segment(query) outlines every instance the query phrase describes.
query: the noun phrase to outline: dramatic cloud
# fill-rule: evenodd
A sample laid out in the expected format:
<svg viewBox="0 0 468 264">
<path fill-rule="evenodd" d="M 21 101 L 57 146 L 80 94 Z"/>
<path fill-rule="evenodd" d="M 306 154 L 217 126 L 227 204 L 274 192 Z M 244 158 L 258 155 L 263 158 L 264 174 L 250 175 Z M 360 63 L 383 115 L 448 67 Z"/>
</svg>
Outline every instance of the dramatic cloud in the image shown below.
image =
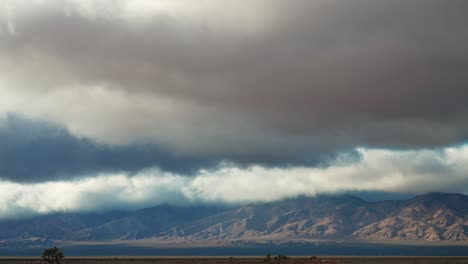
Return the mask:
<svg viewBox="0 0 468 264">
<path fill-rule="evenodd" d="M 468 133 L 467 78 L 468 35 L 466 10 L 468 3 L 462 0 L 446 2 L 438 1 L 369 0 L 347 1 L 333 0 L 253 1 L 247 5 L 238 1 L 81 1 L 77 0 L 23 1 L 5 1 L 1 11 L 0 60 L 0 111 L 20 113 L 61 122 L 74 133 L 114 144 L 152 141 L 179 153 L 195 155 L 217 155 L 224 158 L 254 159 L 259 157 L 317 162 L 337 152 L 361 145 L 381 147 L 438 147 L 463 141 Z"/>
<path fill-rule="evenodd" d="M 468 1 L 407 0 L 254 0 L 247 3 L 234 0 L 102 0 L 3 0 L 0 7 L 0 217 L 64 211 L 75 211 L 138 207 L 167 202 L 191 203 L 268 201 L 299 195 L 342 192 L 382 192 L 466 191 L 468 116 L 468 28 Z M 87 203 L 96 196 L 98 203 Z"/>
<path fill-rule="evenodd" d="M 186 176 L 192 175 L 201 169 L 215 167 L 225 160 L 244 166 L 255 164 L 261 164 L 271 166 L 287 166 L 291 163 L 311 163 L 307 156 L 301 157 L 281 158 L 284 153 L 273 153 L 269 155 L 260 155 L 245 153 L 241 156 L 232 156 L 224 157 L 207 153 L 203 155 L 190 155 L 176 152 L 163 145 L 153 144 L 108 145 L 85 137 L 78 137 L 70 134 L 68 130 L 59 125 L 42 120 L 29 119 L 18 115 L 8 114 L 0 118 L 0 179 L 22 182 L 35 182 L 86 177 L 97 173 L 124 172 L 132 174 L 143 169 L 151 167 L 157 167 L 163 171 L 179 173 Z M 356 151 L 348 151 L 347 154 L 350 159 L 359 159 Z"/>
<path fill-rule="evenodd" d="M 32 184 L 21 184 L 4 181 L 0 183 L 0 217 L 16 217 L 34 214 L 43 214 L 52 212 L 101 210 L 106 209 L 131 209 L 160 204 L 173 204 L 214 203 L 233 204 L 272 201 L 303 195 L 311 196 L 319 194 L 364 191 L 373 191 L 419 193 L 435 191 L 468 193 L 468 146 L 431 150 L 409 151 L 394 151 L 375 149 L 358 149 L 362 159 L 358 162 L 350 162 L 345 159 L 336 160 L 333 167 L 322 168 L 296 167 L 277 169 L 259 166 L 241 168 L 227 164 L 212 170 L 203 170 L 193 177 L 187 177 L 154 169 L 144 170 L 131 177 L 127 174 L 104 174 L 73 181 L 48 182 Z"/>
</svg>

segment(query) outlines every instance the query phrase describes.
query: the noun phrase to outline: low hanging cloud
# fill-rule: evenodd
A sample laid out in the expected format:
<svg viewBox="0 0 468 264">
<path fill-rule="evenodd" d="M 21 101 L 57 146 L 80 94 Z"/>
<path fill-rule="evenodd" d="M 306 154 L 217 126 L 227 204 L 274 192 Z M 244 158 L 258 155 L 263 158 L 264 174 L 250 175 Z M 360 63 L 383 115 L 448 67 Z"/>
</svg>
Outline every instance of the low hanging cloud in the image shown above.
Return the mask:
<svg viewBox="0 0 468 264">
<path fill-rule="evenodd" d="M 5 1 L 0 8 L 0 112 L 20 113 L 37 118 L 43 118 L 62 124 L 74 134 L 110 144 L 124 145 L 139 142 L 148 142 L 166 146 L 174 152 L 194 156 L 205 155 L 236 159 L 253 160 L 268 157 L 278 160 L 287 159 L 319 162 L 339 152 L 359 146 L 401 148 L 433 148 L 458 143 L 466 139 L 468 110 L 467 103 L 468 19 L 464 11 L 468 8 L 466 1 L 415 0 L 352 1 L 330 0 L 254 1 L 247 4 L 232 0 L 103 1 L 66 0 L 32 1 Z"/>
<path fill-rule="evenodd" d="M 162 204 L 182 205 L 205 203 L 240 204 L 254 202 L 265 202 L 303 195 L 310 196 L 361 191 L 372 191 L 422 193 L 433 191 L 455 192 L 468 193 L 468 146 L 462 146 L 431 150 L 405 151 L 358 148 L 362 159 L 357 162 L 350 162 L 345 158 L 336 160 L 334 165 L 327 168 L 295 167 L 285 168 L 272 168 L 260 166 L 253 166 L 241 168 L 230 164 L 221 164 L 218 168 L 210 170 L 201 170 L 195 177 L 185 177 L 177 174 L 165 172 L 158 169 L 148 169 L 131 176 L 123 173 L 94 175 L 78 180 L 23 184 L 4 181 L 0 182 L 0 214 L 2 218 L 27 216 L 55 212 L 98 211 L 114 209 L 133 209 Z"/>
</svg>

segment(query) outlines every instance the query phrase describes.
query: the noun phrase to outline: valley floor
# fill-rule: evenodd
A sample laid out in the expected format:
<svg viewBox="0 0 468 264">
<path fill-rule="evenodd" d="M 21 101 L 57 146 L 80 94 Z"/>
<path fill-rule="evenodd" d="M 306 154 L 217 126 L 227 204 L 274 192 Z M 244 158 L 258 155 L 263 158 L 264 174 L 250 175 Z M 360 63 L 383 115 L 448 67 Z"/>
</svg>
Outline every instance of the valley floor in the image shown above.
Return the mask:
<svg viewBox="0 0 468 264">
<path fill-rule="evenodd" d="M 206 264 L 264 264 L 264 257 L 249 257 L 229 259 L 228 257 L 107 257 L 91 258 L 81 257 L 79 258 L 67 258 L 62 261 L 62 264 Z M 335 263 L 345 264 L 349 263 L 355 264 L 359 263 L 364 264 L 413 264 L 455 264 L 468 263 L 468 257 L 325 257 L 316 259 L 304 258 L 293 258 L 287 262 L 281 262 L 285 264 L 310 264 L 327 263 L 331 264 Z M 43 264 L 44 262 L 38 258 L 28 258 L 12 257 L 10 258 L 0 258 L 0 264 Z"/>
<path fill-rule="evenodd" d="M 213 241 L 209 243 L 179 244 L 153 244 L 148 241 L 128 242 L 117 241 L 99 242 L 70 242 L 66 243 L 56 242 L 55 245 L 62 249 L 66 256 L 86 257 L 91 256 L 99 257 L 112 256 L 118 257 L 133 256 L 149 257 L 156 256 L 211 256 L 217 258 L 224 256 L 264 256 L 269 253 L 273 255 L 284 254 L 291 256 L 305 256 L 309 257 L 314 255 L 321 256 L 374 256 L 378 257 L 389 256 L 422 256 L 433 257 L 468 256 L 468 245 L 464 244 L 453 245 L 441 243 L 437 244 L 389 244 L 379 243 L 347 242 L 282 243 L 247 243 L 227 245 L 223 243 L 218 244 Z M 8 245 L 0 246 L 0 256 L 13 256 L 36 257 L 40 255 L 44 249 L 53 245 Z M 458 263 L 468 263 L 468 261 Z"/>
</svg>

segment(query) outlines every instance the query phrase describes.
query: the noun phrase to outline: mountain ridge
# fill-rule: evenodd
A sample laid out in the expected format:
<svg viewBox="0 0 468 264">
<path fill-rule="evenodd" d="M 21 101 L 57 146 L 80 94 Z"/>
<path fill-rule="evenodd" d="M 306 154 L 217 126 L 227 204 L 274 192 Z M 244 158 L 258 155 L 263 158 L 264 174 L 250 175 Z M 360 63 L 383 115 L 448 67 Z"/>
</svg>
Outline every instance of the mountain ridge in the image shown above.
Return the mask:
<svg viewBox="0 0 468 264">
<path fill-rule="evenodd" d="M 385 241 L 468 241 L 468 196 L 461 194 L 429 193 L 404 200 L 389 200 L 378 202 L 369 202 L 351 195 L 304 197 L 286 199 L 281 201 L 248 205 L 231 208 L 212 206 L 202 206 L 182 207 L 163 205 L 130 212 L 92 213 L 86 214 L 64 213 L 19 220 L 0 220 L 0 239 L 16 240 L 36 238 L 47 240 L 64 241 L 102 241 L 117 240 L 124 241 L 149 239 L 157 241 L 216 241 L 231 240 L 260 241 L 328 240 Z"/>
</svg>

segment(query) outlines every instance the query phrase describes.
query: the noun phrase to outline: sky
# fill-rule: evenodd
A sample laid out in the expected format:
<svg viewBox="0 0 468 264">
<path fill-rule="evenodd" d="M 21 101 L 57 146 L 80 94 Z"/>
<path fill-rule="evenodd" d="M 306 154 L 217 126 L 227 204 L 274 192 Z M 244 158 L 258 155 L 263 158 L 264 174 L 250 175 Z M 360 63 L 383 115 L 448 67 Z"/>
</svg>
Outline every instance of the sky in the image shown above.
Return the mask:
<svg viewBox="0 0 468 264">
<path fill-rule="evenodd" d="M 413 0 L 354 0 L 255 0 L 246 2 L 231 0 L 0 0 L 0 219 L 51 213 L 135 209 L 162 204 L 237 204 L 272 201 L 304 195 L 355 193 L 384 193 L 388 197 L 429 192 L 447 192 L 468 193 L 468 73 L 468 30 L 467 1 Z"/>
</svg>

